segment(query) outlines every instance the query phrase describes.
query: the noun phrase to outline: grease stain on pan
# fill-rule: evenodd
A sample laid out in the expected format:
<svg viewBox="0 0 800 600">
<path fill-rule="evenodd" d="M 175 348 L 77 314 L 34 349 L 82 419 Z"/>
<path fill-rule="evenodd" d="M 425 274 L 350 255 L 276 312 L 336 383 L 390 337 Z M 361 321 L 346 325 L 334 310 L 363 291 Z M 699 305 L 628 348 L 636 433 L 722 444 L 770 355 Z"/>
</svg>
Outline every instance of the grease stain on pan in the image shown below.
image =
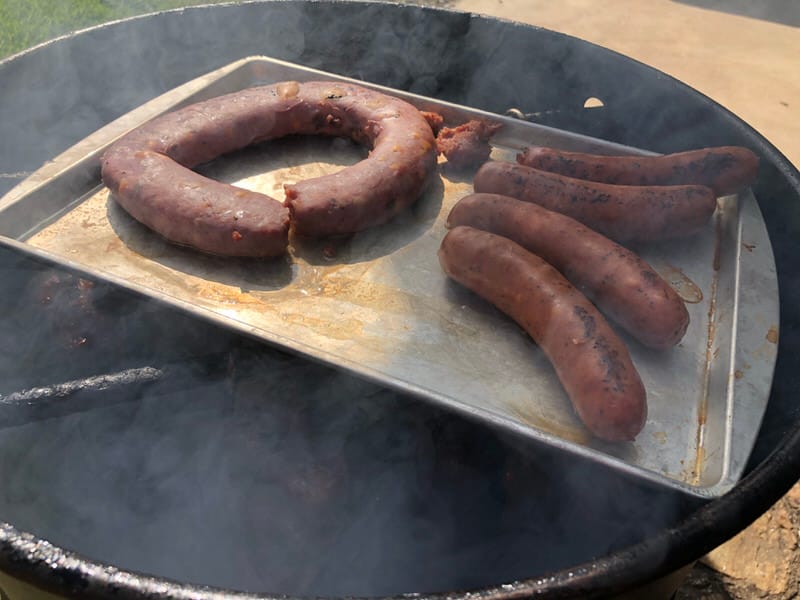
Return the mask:
<svg viewBox="0 0 800 600">
<path fill-rule="evenodd" d="M 308 298 L 317 297 L 335 298 L 339 302 L 362 308 L 381 308 L 382 310 L 398 314 L 406 314 L 420 303 L 418 299 L 398 289 L 366 280 L 365 276 L 369 269 L 367 265 L 332 265 L 323 269 L 302 265 L 291 290 L 285 290 L 282 296 L 296 297 L 301 296 Z"/>
<path fill-rule="evenodd" d="M 680 268 L 668 264 L 658 270 L 661 276 L 675 291 L 686 303 L 694 304 L 702 302 L 704 297 L 702 289 L 689 278 Z"/>
<path fill-rule="evenodd" d="M 255 304 L 260 305 L 264 303 L 250 293 L 236 288 L 208 285 L 202 282 L 186 287 L 199 297 L 198 298 L 214 303 L 230 305 L 251 305 Z"/>
<path fill-rule="evenodd" d="M 776 325 L 772 325 L 769 329 L 765 337 L 766 340 L 773 344 L 777 344 L 779 339 L 778 327 Z"/>
<path fill-rule="evenodd" d="M 754 347 L 748 349 L 748 355 L 752 360 L 760 362 L 769 362 L 774 361 L 778 350 L 777 346 L 779 341 L 779 330 L 777 325 L 774 324 L 769 326 L 764 335 L 762 342 Z"/>
<path fill-rule="evenodd" d="M 692 480 L 699 481 L 701 476 L 703 472 L 703 467 L 705 463 L 705 446 L 701 446 L 697 448 L 697 453 L 694 466 L 691 475 Z"/>
<path fill-rule="evenodd" d="M 537 405 L 528 399 L 518 399 L 508 403 L 509 410 L 523 423 L 533 428 L 576 443 L 585 446 L 589 446 L 593 439 L 589 432 L 583 427 L 576 417 L 567 420 L 568 414 L 566 410 L 561 414 L 546 415 L 537 410 Z"/>
<path fill-rule="evenodd" d="M 44 249 L 66 251 L 77 256 L 91 255 L 106 269 L 134 283 L 146 286 L 171 296 L 190 296 L 195 304 L 213 309 L 237 319 L 245 312 L 256 322 L 275 330 L 302 327 L 323 343 L 328 340 L 346 343 L 351 340 L 361 340 L 367 353 L 371 353 L 382 344 L 409 342 L 408 316 L 422 313 L 435 316 L 438 322 L 446 321 L 446 314 L 424 298 L 419 298 L 402 290 L 403 281 L 369 281 L 370 262 L 350 262 L 350 242 L 344 239 L 335 259 L 322 260 L 324 248 L 305 248 L 305 254 L 268 261 L 214 257 L 176 246 L 153 234 L 122 211 L 110 197 L 106 189 L 95 192 L 62 219 L 34 235 L 29 242 Z M 378 323 L 375 317 L 378 313 L 385 315 Z M 308 259 L 315 260 L 325 264 L 311 264 Z M 105 252 L 97 254 L 97 247 L 104 248 Z"/>
<path fill-rule="evenodd" d="M 718 293 L 718 279 L 712 279 L 707 316 L 707 329 L 704 374 L 702 391 L 699 401 L 697 412 L 696 454 L 693 466 L 690 472 L 690 479 L 696 486 L 700 482 L 704 469 L 706 458 L 706 441 L 709 405 L 709 389 L 711 374 L 710 370 L 713 360 L 718 355 L 719 347 L 715 348 L 716 336 L 716 325 L 718 317 L 717 297 Z M 718 256 L 715 251 L 715 262 Z"/>
<path fill-rule="evenodd" d="M 286 323 L 291 325 L 300 326 L 322 332 L 326 337 L 341 340 L 347 340 L 362 336 L 364 333 L 364 323 L 358 319 L 350 318 L 345 318 L 332 322 L 322 319 L 316 318 L 308 314 L 283 312 L 281 315 L 281 320 Z"/>
</svg>

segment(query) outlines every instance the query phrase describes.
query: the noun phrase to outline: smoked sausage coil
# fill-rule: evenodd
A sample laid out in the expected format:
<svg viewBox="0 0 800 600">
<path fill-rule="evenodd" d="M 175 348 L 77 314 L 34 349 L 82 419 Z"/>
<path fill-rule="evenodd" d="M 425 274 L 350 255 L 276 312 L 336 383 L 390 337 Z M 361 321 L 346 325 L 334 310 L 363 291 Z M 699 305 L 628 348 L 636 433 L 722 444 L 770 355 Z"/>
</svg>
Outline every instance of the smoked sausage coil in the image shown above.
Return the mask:
<svg viewBox="0 0 800 600">
<path fill-rule="evenodd" d="M 239 256 L 274 256 L 286 252 L 290 220 L 297 233 L 313 236 L 350 233 L 384 222 L 417 200 L 435 171 L 436 159 L 435 141 L 430 126 L 415 107 L 399 99 L 355 85 L 335 82 L 282 82 L 274 85 L 255 87 L 192 105 L 159 117 L 126 135 L 109 148 L 102 159 L 102 178 L 119 204 L 133 217 L 175 243 L 188 245 L 209 253 Z M 286 185 L 286 206 L 266 195 L 215 182 L 190 170 L 223 154 L 263 141 L 283 137 L 291 134 L 345 136 L 371 148 L 369 157 L 336 173 Z"/>
<path fill-rule="evenodd" d="M 646 262 L 634 253 L 573 219 L 534 204 L 495 194 L 476 193 L 462 198 L 449 213 L 447 227 L 470 226 L 511 239 L 553 266 L 600 308 L 603 313 L 621 326 L 643 344 L 656 349 L 670 348 L 681 340 L 689 324 L 689 315 L 683 300 Z"/>
<path fill-rule="evenodd" d="M 759 158 L 748 148 L 733 146 L 699 149 L 658 156 L 608 156 L 566 151 L 544 147 L 529 147 L 515 157 L 520 164 L 571 177 L 610 184 L 651 186 L 656 185 L 700 184 L 712 188 L 718 197 L 735 193 L 753 183 L 758 175 Z"/>
<path fill-rule="evenodd" d="M 443 239 L 439 252 L 440 265 L 448 276 L 490 302 L 518 323 L 542 349 L 552 364 L 580 419 L 595 436 L 608 441 L 632 440 L 641 431 L 646 419 L 647 410 L 645 389 L 625 346 L 593 304 L 548 263 L 507 238 L 469 227 L 459 226 L 450 230 Z"/>
<path fill-rule="evenodd" d="M 659 241 L 692 234 L 702 229 L 708 222 L 716 208 L 716 197 L 710 188 L 697 185 L 673 186 L 628 186 L 599 183 L 572 178 L 505 161 L 489 161 L 480 168 L 474 178 L 474 191 L 499 194 L 538 204 L 550 210 L 567 215 L 620 243 L 640 241 Z"/>
</svg>

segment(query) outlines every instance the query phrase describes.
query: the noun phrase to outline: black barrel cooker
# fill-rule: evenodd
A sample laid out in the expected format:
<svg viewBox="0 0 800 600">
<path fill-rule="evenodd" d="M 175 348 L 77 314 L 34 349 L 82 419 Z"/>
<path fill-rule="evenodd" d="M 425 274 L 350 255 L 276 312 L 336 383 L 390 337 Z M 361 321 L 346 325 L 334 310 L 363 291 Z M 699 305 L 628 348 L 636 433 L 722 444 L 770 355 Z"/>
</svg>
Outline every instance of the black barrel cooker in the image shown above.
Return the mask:
<svg viewBox="0 0 800 600">
<path fill-rule="evenodd" d="M 714 102 L 666 75 L 600 47 L 547 30 L 458 12 L 406 5 L 335 2 L 253 2 L 170 11 L 97 27 L 44 44 L 0 63 L 0 193 L 5 193 L 26 174 L 110 121 L 174 87 L 244 56 L 264 55 L 501 114 L 513 108 L 539 123 L 660 152 L 715 145 L 743 145 L 761 156 L 761 173 L 753 190 L 768 227 L 778 270 L 781 312 L 778 360 L 769 405 L 744 479 L 725 496 L 706 502 L 507 434 L 435 406 L 286 353 L 145 298 L 6 247 L 0 248 L 0 571 L 66 598 L 249 598 L 419 595 L 432 598 L 604 597 L 643 587 L 685 567 L 747 526 L 800 478 L 800 272 L 800 174 L 765 138 Z M 601 98 L 603 107 L 583 108 L 587 98 Z"/>
</svg>

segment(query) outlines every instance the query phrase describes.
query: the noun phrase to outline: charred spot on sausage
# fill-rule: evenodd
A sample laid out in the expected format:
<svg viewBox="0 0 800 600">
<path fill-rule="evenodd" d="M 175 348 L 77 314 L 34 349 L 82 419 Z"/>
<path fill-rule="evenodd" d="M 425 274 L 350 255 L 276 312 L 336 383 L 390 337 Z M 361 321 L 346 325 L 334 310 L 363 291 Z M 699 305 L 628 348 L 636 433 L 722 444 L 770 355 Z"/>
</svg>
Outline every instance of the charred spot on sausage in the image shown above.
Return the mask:
<svg viewBox="0 0 800 600">
<path fill-rule="evenodd" d="M 573 307 L 573 311 L 583 324 L 584 330 L 584 335 L 587 339 L 595 336 L 596 326 L 593 316 L 589 314 L 585 308 L 580 306 Z"/>
</svg>

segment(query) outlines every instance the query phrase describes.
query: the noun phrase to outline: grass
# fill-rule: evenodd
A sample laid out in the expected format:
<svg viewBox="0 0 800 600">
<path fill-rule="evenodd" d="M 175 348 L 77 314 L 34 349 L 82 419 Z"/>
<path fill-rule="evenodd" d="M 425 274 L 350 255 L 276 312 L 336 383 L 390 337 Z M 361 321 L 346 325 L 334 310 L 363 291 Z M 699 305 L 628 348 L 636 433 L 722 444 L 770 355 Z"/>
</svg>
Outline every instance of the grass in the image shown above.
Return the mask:
<svg viewBox="0 0 800 600">
<path fill-rule="evenodd" d="M 37 44 L 70 32 L 114 20 L 159 11 L 197 5 L 225 2 L 230 0 L 0 0 L 0 59 L 21 51 Z M 438 6 L 450 6 L 453 0 L 400 0 L 400 2 Z"/>
<path fill-rule="evenodd" d="M 201 4 L 212 3 L 216 0 L 7 0 L 0 0 L 0 59 L 52 38 L 83 28 L 118 19 L 157 11 Z"/>
</svg>

